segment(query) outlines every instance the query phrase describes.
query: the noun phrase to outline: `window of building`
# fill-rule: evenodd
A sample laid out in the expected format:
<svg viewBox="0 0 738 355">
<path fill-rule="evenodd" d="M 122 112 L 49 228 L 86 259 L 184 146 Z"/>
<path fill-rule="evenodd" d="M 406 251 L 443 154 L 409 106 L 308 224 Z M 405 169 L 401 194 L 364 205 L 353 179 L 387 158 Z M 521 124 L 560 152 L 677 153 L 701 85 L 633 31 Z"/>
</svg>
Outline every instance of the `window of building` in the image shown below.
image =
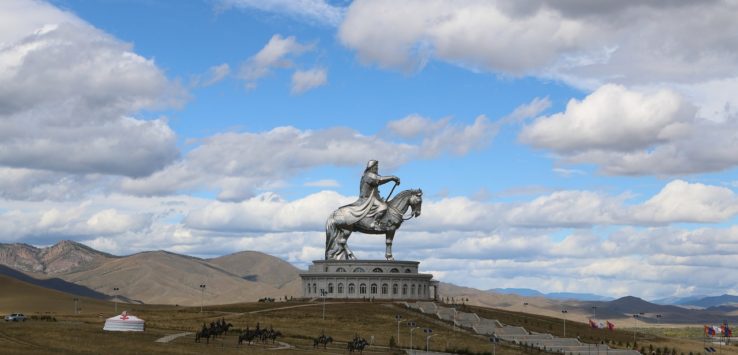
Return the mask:
<svg viewBox="0 0 738 355">
<path fill-rule="evenodd" d="M 316 294 L 317 294 L 317 286 L 314 282 L 312 286 L 313 288 L 313 293 Z"/>
<path fill-rule="evenodd" d="M 360 284 L 359 289 L 359 293 L 362 294 L 366 294 L 367 289 L 366 288 L 366 284 L 362 284 L 364 283 Z"/>
<path fill-rule="evenodd" d="M 392 289 L 392 293 L 393 295 L 397 295 L 398 293 L 398 286 L 397 284 L 393 284 Z"/>
<path fill-rule="evenodd" d="M 412 273 L 412 270 L 408 268 L 406 268 L 404 272 L 407 273 Z"/>
<path fill-rule="evenodd" d="M 407 284 L 403 284 L 402 289 L 402 295 L 407 295 L 407 289 L 408 291 Z"/>
<path fill-rule="evenodd" d="M 366 271 L 362 268 L 356 268 L 352 271 L 356 273 L 357 272 L 364 272 Z"/>
<path fill-rule="evenodd" d="M 381 273 L 384 271 L 380 268 L 374 268 L 372 271 L 376 273 Z"/>
<path fill-rule="evenodd" d="M 411 287 L 411 295 L 415 295 L 415 292 L 416 288 L 415 284 L 412 284 Z"/>
<path fill-rule="evenodd" d="M 372 284 L 371 287 L 371 294 L 377 294 L 377 284 Z"/>
<path fill-rule="evenodd" d="M 383 292 L 380 292 L 384 295 L 388 294 L 388 284 L 382 284 L 382 288 L 381 291 Z"/>
<path fill-rule="evenodd" d="M 346 272 L 346 269 L 342 267 L 340 267 L 336 269 L 336 272 Z"/>
<path fill-rule="evenodd" d="M 342 283 L 339 283 L 337 287 L 337 293 L 339 294 L 343 294 L 343 289 L 344 287 Z"/>
<path fill-rule="evenodd" d="M 392 268 L 390 271 L 390 273 L 399 273 L 399 269 L 395 268 Z"/>
<path fill-rule="evenodd" d="M 355 285 L 352 283 L 351 282 L 348 286 L 348 293 L 350 294 L 354 294 L 355 292 Z"/>
<path fill-rule="evenodd" d="M 334 292 L 334 285 L 331 283 L 329 283 L 328 286 L 328 293 L 331 294 Z"/>
</svg>

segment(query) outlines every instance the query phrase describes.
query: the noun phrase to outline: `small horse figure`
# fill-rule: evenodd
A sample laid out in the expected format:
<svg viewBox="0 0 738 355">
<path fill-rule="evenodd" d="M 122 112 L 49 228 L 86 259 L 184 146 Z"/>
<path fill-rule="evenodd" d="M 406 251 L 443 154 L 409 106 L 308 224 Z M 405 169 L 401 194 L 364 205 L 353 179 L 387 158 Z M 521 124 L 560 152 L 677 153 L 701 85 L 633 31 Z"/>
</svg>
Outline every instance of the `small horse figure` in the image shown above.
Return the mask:
<svg viewBox="0 0 738 355">
<path fill-rule="evenodd" d="M 329 336 L 322 335 L 314 339 L 314 348 L 318 348 L 317 347 L 322 344 L 324 347 L 324 349 L 327 349 L 327 345 L 333 342 L 333 337 Z"/>
<path fill-rule="evenodd" d="M 196 343 L 200 343 L 202 338 L 206 338 L 206 344 L 209 344 L 209 340 L 211 336 L 210 330 L 208 329 L 204 323 L 203 322 L 203 326 L 201 330 L 195 334 L 195 341 Z"/>
<path fill-rule="evenodd" d="M 352 341 L 347 343 L 347 348 L 350 353 L 357 351 L 361 354 L 366 346 L 369 344 L 365 339 L 360 337 L 357 334 Z"/>
<path fill-rule="evenodd" d="M 387 202 L 388 208 L 381 221 L 376 221 L 372 218 L 352 215 L 351 205 L 341 207 L 333 212 L 326 221 L 326 260 L 352 260 L 357 259 L 347 245 L 347 241 L 352 232 L 359 232 L 367 234 L 385 234 L 386 240 L 386 246 L 385 259 L 394 260 L 392 253 L 392 244 L 395 233 L 403 222 L 411 218 L 421 216 L 422 190 L 418 189 L 410 189 L 401 192 Z M 412 210 L 409 217 L 404 217 L 408 209 Z"/>
<path fill-rule="evenodd" d="M 247 327 L 246 331 L 245 331 L 239 335 L 238 340 L 238 345 L 242 345 L 243 341 L 247 341 L 249 345 L 250 345 L 253 340 L 257 337 L 256 332 L 257 331 L 251 331 L 248 326 Z"/>
</svg>

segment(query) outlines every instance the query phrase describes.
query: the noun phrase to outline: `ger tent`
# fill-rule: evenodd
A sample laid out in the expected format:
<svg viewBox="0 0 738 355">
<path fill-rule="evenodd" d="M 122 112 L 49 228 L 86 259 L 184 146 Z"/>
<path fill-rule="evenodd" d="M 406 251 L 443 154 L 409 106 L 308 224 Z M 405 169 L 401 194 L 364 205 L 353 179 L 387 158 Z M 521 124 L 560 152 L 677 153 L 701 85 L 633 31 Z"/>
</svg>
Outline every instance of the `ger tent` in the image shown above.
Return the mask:
<svg viewBox="0 0 738 355">
<path fill-rule="evenodd" d="M 121 315 L 109 318 L 106 321 L 103 330 L 108 331 L 144 331 L 144 320 L 134 316 L 128 315 L 125 310 Z"/>
</svg>

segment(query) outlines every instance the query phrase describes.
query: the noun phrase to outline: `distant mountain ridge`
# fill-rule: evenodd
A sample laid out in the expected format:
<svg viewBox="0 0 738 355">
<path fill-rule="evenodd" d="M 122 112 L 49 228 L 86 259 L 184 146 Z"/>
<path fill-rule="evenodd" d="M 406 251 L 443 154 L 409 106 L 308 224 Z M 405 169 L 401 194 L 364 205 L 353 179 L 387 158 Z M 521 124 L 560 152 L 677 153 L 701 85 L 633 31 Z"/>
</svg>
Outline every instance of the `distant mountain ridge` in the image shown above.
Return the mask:
<svg viewBox="0 0 738 355">
<path fill-rule="evenodd" d="M 49 247 L 39 248 L 26 244 L 19 243 L 11 244 L 0 244 L 0 265 L 5 265 L 14 269 L 28 273 L 53 276 L 86 269 L 100 265 L 117 257 L 112 255 L 99 251 L 79 243 L 65 240 Z"/>
<path fill-rule="evenodd" d="M 33 284 L 73 294 L 100 299 L 109 299 L 113 296 L 145 303 L 192 305 L 204 304 L 222 304 L 253 301 L 265 297 L 298 297 L 301 293 L 301 282 L 298 269 L 283 260 L 263 253 L 247 251 L 208 260 L 164 251 L 148 251 L 126 256 L 116 256 L 101 252 L 79 243 L 68 241 L 62 241 L 50 247 L 39 248 L 25 244 L 0 244 L 0 273 Z M 204 291 L 199 285 L 205 285 Z"/>
<path fill-rule="evenodd" d="M 569 300 L 592 301 L 609 301 L 615 299 L 611 297 L 587 293 L 558 292 L 548 293 L 543 293 L 534 289 L 522 288 L 494 288 L 487 291 L 504 294 L 513 294 L 526 297 L 543 297 L 556 300 Z"/>
</svg>

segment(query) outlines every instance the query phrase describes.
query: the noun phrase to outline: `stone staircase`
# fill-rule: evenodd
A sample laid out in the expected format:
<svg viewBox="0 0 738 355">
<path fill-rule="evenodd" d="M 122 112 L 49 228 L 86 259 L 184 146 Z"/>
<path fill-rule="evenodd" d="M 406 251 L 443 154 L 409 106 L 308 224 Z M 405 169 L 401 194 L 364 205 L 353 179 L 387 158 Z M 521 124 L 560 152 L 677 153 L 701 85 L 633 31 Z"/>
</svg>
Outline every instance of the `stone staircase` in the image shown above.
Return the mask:
<svg viewBox="0 0 738 355">
<path fill-rule="evenodd" d="M 420 302 L 412 303 L 404 302 L 405 306 L 425 314 L 434 315 L 440 320 L 450 322 L 459 327 L 468 329 L 478 334 L 488 336 L 494 335 L 503 340 L 518 344 L 522 344 L 554 352 L 559 352 L 569 355 L 597 355 L 603 352 L 609 355 L 641 355 L 637 350 L 617 349 L 611 348 L 604 344 L 593 344 L 583 343 L 573 338 L 560 338 L 548 333 L 531 333 L 522 327 L 505 325 L 495 319 L 480 318 L 476 313 L 458 312 L 455 308 L 439 306 L 432 302 Z"/>
</svg>

